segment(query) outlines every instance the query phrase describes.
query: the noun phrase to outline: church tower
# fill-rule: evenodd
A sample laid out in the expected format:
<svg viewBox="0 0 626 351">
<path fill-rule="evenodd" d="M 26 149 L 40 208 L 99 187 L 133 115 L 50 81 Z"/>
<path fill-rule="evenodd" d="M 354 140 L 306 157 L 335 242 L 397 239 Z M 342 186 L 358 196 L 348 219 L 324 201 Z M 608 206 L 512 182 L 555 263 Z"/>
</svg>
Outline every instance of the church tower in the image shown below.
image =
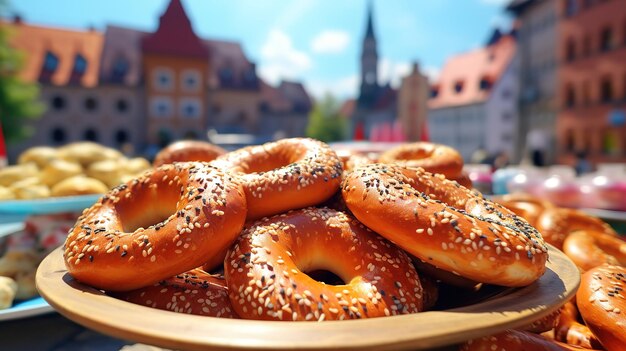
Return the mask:
<svg viewBox="0 0 626 351">
<path fill-rule="evenodd" d="M 366 31 L 363 41 L 361 57 L 361 79 L 360 92 L 358 102 L 361 107 L 369 107 L 374 101 L 379 88 L 377 76 L 378 55 L 377 50 L 377 44 L 373 26 L 373 13 L 372 4 L 370 0 L 368 8 Z"/>
</svg>

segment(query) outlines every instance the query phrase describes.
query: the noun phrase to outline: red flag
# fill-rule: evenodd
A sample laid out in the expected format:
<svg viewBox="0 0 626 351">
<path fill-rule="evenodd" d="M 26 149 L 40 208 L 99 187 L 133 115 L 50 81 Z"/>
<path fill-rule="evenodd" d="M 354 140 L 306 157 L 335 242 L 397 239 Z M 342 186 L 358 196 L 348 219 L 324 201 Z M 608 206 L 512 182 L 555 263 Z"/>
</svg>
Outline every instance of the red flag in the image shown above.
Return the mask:
<svg viewBox="0 0 626 351">
<path fill-rule="evenodd" d="M 421 129 L 420 141 L 430 141 L 428 128 L 428 124 L 425 120 L 424 122 Z"/>
<path fill-rule="evenodd" d="M 0 124 L 0 167 L 6 166 L 7 162 L 7 153 L 4 135 L 1 123 Z"/>
<path fill-rule="evenodd" d="M 363 124 L 360 122 L 359 121 L 355 127 L 353 138 L 355 141 L 365 140 L 364 129 Z"/>
</svg>

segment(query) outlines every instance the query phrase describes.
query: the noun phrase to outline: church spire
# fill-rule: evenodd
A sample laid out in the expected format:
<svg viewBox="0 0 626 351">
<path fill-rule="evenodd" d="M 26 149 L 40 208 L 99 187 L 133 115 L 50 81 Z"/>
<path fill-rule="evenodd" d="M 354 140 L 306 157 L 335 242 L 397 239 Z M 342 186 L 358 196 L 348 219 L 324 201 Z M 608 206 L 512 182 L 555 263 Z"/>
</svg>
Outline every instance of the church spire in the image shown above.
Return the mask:
<svg viewBox="0 0 626 351">
<path fill-rule="evenodd" d="M 366 26 L 366 38 L 370 38 L 375 39 L 375 37 L 373 25 L 373 12 L 372 1 L 370 0 L 368 3 L 367 28 Z"/>
</svg>

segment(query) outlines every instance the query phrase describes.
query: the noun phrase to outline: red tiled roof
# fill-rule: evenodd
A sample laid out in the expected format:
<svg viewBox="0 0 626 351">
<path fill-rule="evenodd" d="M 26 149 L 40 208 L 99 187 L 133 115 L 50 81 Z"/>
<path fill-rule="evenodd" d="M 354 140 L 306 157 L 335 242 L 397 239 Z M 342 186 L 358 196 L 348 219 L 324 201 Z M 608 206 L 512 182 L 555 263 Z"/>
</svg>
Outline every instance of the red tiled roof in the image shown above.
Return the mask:
<svg viewBox="0 0 626 351">
<path fill-rule="evenodd" d="M 24 65 L 20 73 L 22 79 L 33 82 L 40 80 L 45 59 L 48 52 L 55 56 L 58 61 L 58 66 L 46 79 L 53 85 L 79 84 L 90 88 L 98 84 L 100 57 L 103 47 L 103 33 L 91 30 L 84 31 L 35 26 L 23 23 L 4 22 L 0 24 L 11 32 L 10 42 L 13 47 L 24 52 Z M 87 64 L 85 72 L 79 76 L 75 75 L 74 68 L 77 55 L 81 55 L 85 59 Z"/>
<path fill-rule="evenodd" d="M 481 102 L 488 98 L 491 89 L 480 90 L 480 83 L 482 79 L 487 79 L 492 85 L 496 83 L 504 72 L 514 55 L 516 46 L 514 37 L 506 35 L 493 45 L 454 56 L 446 62 L 438 80 L 433 86 L 438 89 L 438 96 L 430 99 L 428 103 L 429 108 L 437 108 L 462 105 Z M 455 91 L 455 84 L 461 84 L 463 89 L 459 92 Z"/>
<path fill-rule="evenodd" d="M 208 54 L 207 50 L 198 36 L 194 32 L 189 19 L 185 12 L 180 0 L 171 0 L 166 10 L 160 18 L 158 30 L 154 33 L 142 39 L 142 47 L 144 52 L 164 54 L 169 54 L 188 57 L 207 58 Z"/>
</svg>

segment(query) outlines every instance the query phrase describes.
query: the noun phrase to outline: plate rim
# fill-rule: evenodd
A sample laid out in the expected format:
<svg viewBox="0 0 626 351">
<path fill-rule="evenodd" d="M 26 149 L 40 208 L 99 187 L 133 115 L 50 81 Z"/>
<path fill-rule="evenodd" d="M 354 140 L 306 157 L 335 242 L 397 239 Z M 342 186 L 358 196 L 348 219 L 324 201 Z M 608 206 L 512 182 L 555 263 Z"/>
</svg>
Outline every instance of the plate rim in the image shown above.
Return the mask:
<svg viewBox="0 0 626 351">
<path fill-rule="evenodd" d="M 339 349 L 347 350 L 364 349 L 415 349 L 451 345 L 468 339 L 467 332 L 460 332 L 458 325 L 451 336 L 448 331 L 423 339 L 416 337 L 416 323 L 422 319 L 430 324 L 439 318 L 453 318 L 461 323 L 471 323 L 472 338 L 482 336 L 505 329 L 523 326 L 556 310 L 573 296 L 580 282 L 580 274 L 577 267 L 561 252 L 550 246 L 550 258 L 545 274 L 536 283 L 515 290 L 503 297 L 445 311 L 432 311 L 391 317 L 344 321 L 306 322 L 287 322 L 235 320 L 180 314 L 137 305 L 113 298 L 96 289 L 81 284 L 71 278 L 65 269 L 60 248 L 54 251 L 44 259 L 37 272 L 36 280 L 41 296 L 60 313 L 80 324 L 112 336 L 167 348 L 188 349 L 223 349 L 240 350 L 291 349 L 316 350 Z M 521 296 L 531 296 L 534 303 L 522 311 L 487 310 L 500 301 L 514 300 Z M 143 323 L 130 324 L 114 323 L 101 315 L 104 310 L 106 314 L 127 313 Z M 537 301 L 539 292 L 553 291 L 553 284 L 562 284 L 562 290 L 557 291 L 550 301 Z M 192 335 L 190 340 L 168 329 L 168 321 Z M 262 333 L 275 333 L 281 331 L 278 337 Z M 314 337 L 308 339 L 302 336 Z"/>
<path fill-rule="evenodd" d="M 1 200 L 0 203 L 0 215 L 9 214 L 19 214 L 23 215 L 36 214 L 53 214 L 63 212 L 79 211 L 92 205 L 97 201 L 105 194 L 87 194 L 84 195 L 53 197 L 34 199 L 23 199 Z M 70 204 L 75 204 L 70 209 L 63 207 L 60 210 L 51 206 L 66 206 Z"/>
<path fill-rule="evenodd" d="M 24 301 L 42 299 L 42 303 L 34 306 L 16 307 L 14 306 L 8 309 L 0 310 L 0 322 L 25 318 L 46 314 L 50 313 L 55 311 L 53 307 L 44 299 L 40 295 Z"/>
</svg>

